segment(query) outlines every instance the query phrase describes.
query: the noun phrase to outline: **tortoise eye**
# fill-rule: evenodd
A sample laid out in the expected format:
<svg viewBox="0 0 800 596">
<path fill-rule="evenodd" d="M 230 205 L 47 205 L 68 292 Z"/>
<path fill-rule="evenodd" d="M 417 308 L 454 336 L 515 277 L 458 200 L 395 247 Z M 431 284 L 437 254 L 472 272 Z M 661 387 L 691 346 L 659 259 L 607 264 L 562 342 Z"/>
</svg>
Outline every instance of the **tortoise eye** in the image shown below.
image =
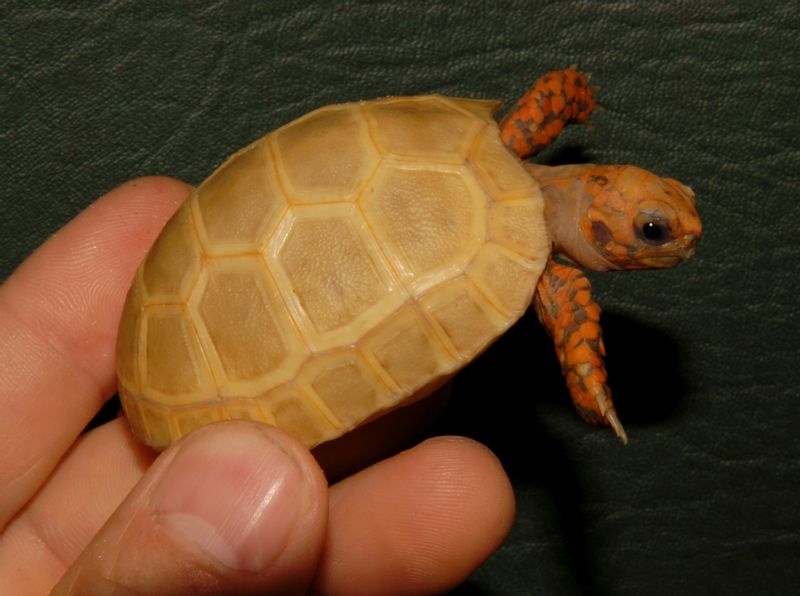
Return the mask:
<svg viewBox="0 0 800 596">
<path fill-rule="evenodd" d="M 651 220 L 642 224 L 639 230 L 642 239 L 649 244 L 654 245 L 659 245 L 667 242 L 670 238 L 670 231 L 668 225 L 658 220 Z"/>
</svg>

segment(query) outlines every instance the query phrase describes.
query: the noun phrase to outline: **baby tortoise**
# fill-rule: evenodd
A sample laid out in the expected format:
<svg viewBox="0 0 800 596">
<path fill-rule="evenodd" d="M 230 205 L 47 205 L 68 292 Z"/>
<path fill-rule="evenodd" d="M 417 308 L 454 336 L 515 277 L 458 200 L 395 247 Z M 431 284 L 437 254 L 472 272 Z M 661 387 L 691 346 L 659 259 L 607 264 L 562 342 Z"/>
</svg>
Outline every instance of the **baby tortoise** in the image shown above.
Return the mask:
<svg viewBox="0 0 800 596">
<path fill-rule="evenodd" d="M 702 230 L 691 189 L 633 166 L 588 164 L 550 167 L 522 163 L 550 143 L 569 122 L 585 122 L 596 105 L 586 76 L 571 68 L 543 75 L 499 124 L 492 118 L 501 102 L 439 96 L 398 97 L 323 107 L 271 133 L 233 155 L 190 195 L 167 225 L 138 270 L 123 310 L 117 349 L 120 398 L 136 436 L 160 450 L 201 425 L 224 419 L 254 419 L 279 426 L 310 447 L 334 438 L 387 411 L 427 395 L 484 350 L 532 305 L 553 340 L 575 406 L 585 421 L 611 426 L 622 441 L 628 441 L 607 388 L 599 309 L 584 273 L 554 256 L 595 271 L 671 267 L 692 255 Z"/>
</svg>

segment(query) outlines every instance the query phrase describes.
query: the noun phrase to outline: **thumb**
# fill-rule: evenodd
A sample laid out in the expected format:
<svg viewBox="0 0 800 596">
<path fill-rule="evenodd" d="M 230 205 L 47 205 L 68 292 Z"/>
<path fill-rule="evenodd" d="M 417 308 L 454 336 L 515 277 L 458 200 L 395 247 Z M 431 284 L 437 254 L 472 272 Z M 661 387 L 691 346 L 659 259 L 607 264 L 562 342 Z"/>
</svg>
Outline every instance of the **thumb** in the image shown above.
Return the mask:
<svg viewBox="0 0 800 596">
<path fill-rule="evenodd" d="M 281 592 L 304 592 L 313 577 L 325 535 L 328 505 L 325 478 L 308 450 L 273 427 L 247 422 L 224 422 L 200 429 L 163 453 L 58 584 L 53 594 L 144 593 L 148 594 Z"/>
</svg>

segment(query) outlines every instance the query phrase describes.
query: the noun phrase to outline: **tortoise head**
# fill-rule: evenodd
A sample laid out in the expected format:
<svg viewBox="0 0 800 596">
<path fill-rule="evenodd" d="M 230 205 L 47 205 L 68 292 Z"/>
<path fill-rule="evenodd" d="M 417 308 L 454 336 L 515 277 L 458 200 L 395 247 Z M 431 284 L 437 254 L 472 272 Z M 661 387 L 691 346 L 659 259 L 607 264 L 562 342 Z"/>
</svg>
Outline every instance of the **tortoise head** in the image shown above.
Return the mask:
<svg viewBox="0 0 800 596">
<path fill-rule="evenodd" d="M 584 267 L 595 270 L 669 268 L 692 256 L 702 231 L 701 221 L 695 206 L 694 193 L 690 188 L 671 178 L 662 178 L 638 167 L 626 165 L 587 165 L 531 170 L 539 180 L 546 199 L 549 226 L 556 250 Z"/>
<path fill-rule="evenodd" d="M 599 166 L 588 174 L 584 186 L 592 201 L 580 224 L 585 236 L 606 261 L 621 269 L 665 268 L 672 267 L 693 255 L 697 241 L 702 233 L 701 221 L 695 207 L 694 193 L 690 188 L 671 178 L 661 178 L 645 170 L 632 166 Z"/>
</svg>

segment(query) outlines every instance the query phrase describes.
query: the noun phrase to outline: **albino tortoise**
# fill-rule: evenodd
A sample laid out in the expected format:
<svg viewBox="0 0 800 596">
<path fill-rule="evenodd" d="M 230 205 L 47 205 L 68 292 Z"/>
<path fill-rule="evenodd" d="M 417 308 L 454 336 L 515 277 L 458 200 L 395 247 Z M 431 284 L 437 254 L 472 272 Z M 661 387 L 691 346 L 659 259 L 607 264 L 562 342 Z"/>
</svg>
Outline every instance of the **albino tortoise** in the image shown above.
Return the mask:
<svg viewBox="0 0 800 596">
<path fill-rule="evenodd" d="M 592 270 L 672 267 L 692 254 L 702 229 L 690 188 L 628 165 L 541 167 L 520 161 L 545 147 L 568 122 L 586 122 L 595 104 L 586 76 L 569 68 L 544 75 L 498 125 L 492 117 L 500 102 L 439 96 L 397 97 L 321 108 L 269 134 L 235 154 L 194 191 L 166 226 L 137 272 L 122 315 L 117 349 L 120 399 L 136 436 L 160 450 L 201 425 L 224 419 L 253 419 L 277 425 L 310 447 L 344 434 L 367 420 L 427 394 L 482 352 L 532 305 L 552 337 L 577 411 L 590 423 L 609 424 L 623 441 L 627 440 L 606 387 L 598 306 L 592 299 L 588 280 L 577 268 L 555 262 L 552 252 Z"/>
</svg>

